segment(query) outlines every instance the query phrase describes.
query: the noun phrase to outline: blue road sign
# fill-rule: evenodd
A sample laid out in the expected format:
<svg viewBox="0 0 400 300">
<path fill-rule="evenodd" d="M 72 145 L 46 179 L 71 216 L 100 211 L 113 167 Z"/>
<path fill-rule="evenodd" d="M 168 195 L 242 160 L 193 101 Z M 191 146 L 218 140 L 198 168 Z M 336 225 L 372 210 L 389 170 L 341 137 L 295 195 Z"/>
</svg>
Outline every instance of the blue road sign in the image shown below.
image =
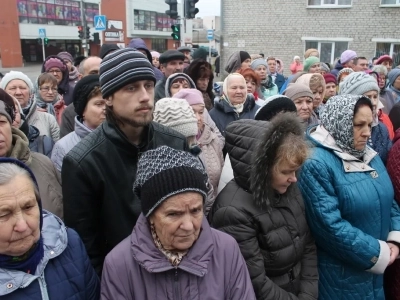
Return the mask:
<svg viewBox="0 0 400 300">
<path fill-rule="evenodd" d="M 212 30 L 207 30 L 207 38 L 210 42 L 211 41 L 214 39 L 214 30 L 210 29 Z"/>
<path fill-rule="evenodd" d="M 95 14 L 94 19 L 95 30 L 101 30 L 99 31 L 106 30 L 106 16 L 104 15 L 96 15 Z"/>
<path fill-rule="evenodd" d="M 46 29 L 44 28 L 39 28 L 39 37 L 41 38 L 45 38 L 46 36 Z"/>
</svg>

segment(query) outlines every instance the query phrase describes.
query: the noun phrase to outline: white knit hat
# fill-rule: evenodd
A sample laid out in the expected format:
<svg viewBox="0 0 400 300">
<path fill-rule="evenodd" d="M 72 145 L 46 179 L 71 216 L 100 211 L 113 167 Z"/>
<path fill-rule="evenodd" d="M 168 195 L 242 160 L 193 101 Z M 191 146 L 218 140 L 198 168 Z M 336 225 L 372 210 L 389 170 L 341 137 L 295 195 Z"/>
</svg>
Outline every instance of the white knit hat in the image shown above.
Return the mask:
<svg viewBox="0 0 400 300">
<path fill-rule="evenodd" d="M 156 102 L 154 114 L 154 121 L 175 130 L 180 133 L 186 137 L 196 136 L 198 133 L 197 119 L 192 109 L 186 100 L 182 99 L 170 98 L 163 98 Z"/>
<path fill-rule="evenodd" d="M 363 72 L 354 72 L 349 75 L 340 83 L 339 88 L 339 95 L 347 94 L 358 95 L 362 95 L 370 91 L 376 91 L 379 93 L 380 90 L 377 82 L 375 78 L 370 75 Z"/>
<path fill-rule="evenodd" d="M 2 79 L 1 78 L 0 87 L 1 88 L 5 90 L 10 81 L 17 79 L 24 81 L 28 86 L 31 94 L 34 92 L 34 89 L 32 81 L 30 80 L 28 76 L 23 73 L 19 71 L 11 71 L 7 73 L 6 73 Z"/>
</svg>

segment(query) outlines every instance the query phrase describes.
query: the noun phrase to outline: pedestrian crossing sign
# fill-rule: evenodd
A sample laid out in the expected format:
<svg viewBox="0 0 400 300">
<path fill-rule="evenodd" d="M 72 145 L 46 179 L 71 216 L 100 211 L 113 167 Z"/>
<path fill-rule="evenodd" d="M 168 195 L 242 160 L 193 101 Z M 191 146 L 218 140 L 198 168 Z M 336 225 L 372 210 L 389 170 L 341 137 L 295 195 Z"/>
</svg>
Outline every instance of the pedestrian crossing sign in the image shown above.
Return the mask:
<svg viewBox="0 0 400 300">
<path fill-rule="evenodd" d="M 96 15 L 95 14 L 94 19 L 95 30 L 106 30 L 106 16 L 104 15 Z"/>
<path fill-rule="evenodd" d="M 46 29 L 44 28 L 39 28 L 39 37 L 41 38 L 45 38 L 46 36 Z"/>
</svg>

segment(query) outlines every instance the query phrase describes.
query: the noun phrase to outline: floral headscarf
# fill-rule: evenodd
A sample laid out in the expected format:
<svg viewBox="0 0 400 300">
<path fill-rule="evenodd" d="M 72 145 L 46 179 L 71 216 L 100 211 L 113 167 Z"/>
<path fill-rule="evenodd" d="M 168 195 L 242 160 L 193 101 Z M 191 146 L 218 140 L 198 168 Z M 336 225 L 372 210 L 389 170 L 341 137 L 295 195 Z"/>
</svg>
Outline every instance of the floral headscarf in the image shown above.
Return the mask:
<svg viewBox="0 0 400 300">
<path fill-rule="evenodd" d="M 339 95 L 330 98 L 326 104 L 324 109 L 320 114 L 321 125 L 326 129 L 335 140 L 336 144 L 345 152 L 358 158 L 363 157 L 367 149 L 359 150 L 354 149 L 354 134 L 353 127 L 354 109 L 358 101 L 362 98 L 368 98 L 358 95 Z"/>
</svg>

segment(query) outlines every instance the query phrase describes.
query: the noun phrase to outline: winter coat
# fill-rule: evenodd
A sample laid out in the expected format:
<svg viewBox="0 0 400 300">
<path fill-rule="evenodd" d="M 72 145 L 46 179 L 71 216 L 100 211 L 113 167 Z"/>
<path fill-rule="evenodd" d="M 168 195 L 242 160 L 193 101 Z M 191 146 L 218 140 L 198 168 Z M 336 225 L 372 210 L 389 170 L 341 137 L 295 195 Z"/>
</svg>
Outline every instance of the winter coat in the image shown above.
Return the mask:
<svg viewBox="0 0 400 300">
<path fill-rule="evenodd" d="M 253 290 L 247 269 L 236 242 L 229 236 L 210 227 L 204 217 L 202 224 L 202 229 L 198 239 L 189 250 L 177 267 L 173 267 L 164 254 L 156 248 L 147 219 L 141 214 L 131 235 L 114 248 L 106 258 L 101 283 L 101 300 L 118 299 L 133 300 L 158 299 L 224 299 L 251 300 L 255 299 Z"/>
<path fill-rule="evenodd" d="M 145 128 L 143 143 L 138 146 L 132 144 L 118 127 L 105 120 L 99 127 L 83 139 L 64 157 L 62 171 L 65 221 L 66 225 L 76 230 L 85 244 L 88 254 L 95 269 L 100 275 L 105 256 L 120 242 L 130 234 L 141 212 L 140 200 L 134 195 L 132 187 L 136 177 L 137 165 L 141 153 L 165 145 L 178 150 L 188 150 L 186 138 L 173 130 L 153 122 Z"/>
<path fill-rule="evenodd" d="M 379 109 L 378 114 L 379 121 L 383 123 L 386 127 L 388 131 L 390 141 L 391 140 L 393 140 L 394 136 L 394 130 L 393 125 L 388 115 L 382 112 L 382 110 L 380 110 Z"/>
<path fill-rule="evenodd" d="M 303 64 L 299 63 L 301 64 L 297 64 L 296 62 L 293 62 L 290 66 L 291 75 L 292 74 L 296 74 L 298 72 L 303 71 Z"/>
<path fill-rule="evenodd" d="M 280 93 L 279 92 L 279 91 L 285 82 L 286 80 L 284 76 L 282 74 L 276 73 L 276 77 L 275 78 L 274 83 L 277 87 L 277 91 L 276 94 Z"/>
<path fill-rule="evenodd" d="M 396 101 L 396 97 L 392 90 L 391 90 L 388 88 L 382 88 L 379 95 L 380 96 L 380 100 L 384 106 L 382 109 L 382 110 L 385 114 L 389 114 L 393 106 L 397 103 Z"/>
<path fill-rule="evenodd" d="M 30 125 L 35 126 L 39 131 L 41 135 L 45 135 L 51 138 L 55 142 L 59 140 L 60 132 L 59 126 L 54 116 L 48 113 L 36 110 L 36 100 L 32 99 L 31 107 L 28 113 L 25 117 L 26 121 Z"/>
<path fill-rule="evenodd" d="M 75 130 L 64 137 L 57 142 L 54 147 L 52 154 L 51 159 L 55 166 L 57 170 L 61 172 L 63 160 L 66 154 L 77 144 L 86 136 L 93 131 L 78 120 L 78 117 L 75 117 Z"/>
<path fill-rule="evenodd" d="M 43 224 L 42 233 L 44 248 L 44 256 L 37 268 L 35 274 L 28 274 L 24 272 L 16 270 L 12 270 L 0 269 L 0 298 L 3 300 L 63 300 L 67 299 L 86 300 L 95 300 L 99 299 L 100 289 L 100 282 L 91 265 L 83 244 L 77 233 L 71 229 L 65 227 L 61 220 L 52 214 L 43 210 Z"/>
<path fill-rule="evenodd" d="M 29 141 L 29 149 L 33 152 L 37 152 L 42 154 L 50 158 L 52 153 L 53 145 L 54 147 L 54 142 L 51 138 L 47 136 L 42 135 L 41 136 L 39 131 L 36 127 L 27 124 L 29 133 L 27 134 L 24 133 L 27 137 Z M 21 127 L 20 130 L 22 129 Z"/>
<path fill-rule="evenodd" d="M 233 167 L 234 177 L 219 194 L 210 213 L 209 218 L 212 227 L 227 233 L 235 238 L 246 261 L 257 299 L 270 300 L 303 299 L 317 299 L 318 293 L 318 279 L 316 255 L 316 248 L 305 218 L 303 201 L 299 189 L 295 185 L 272 204 L 269 212 L 267 207 L 262 208 L 256 205 L 250 185 L 250 176 L 256 149 L 259 143 L 263 143 L 270 137 L 262 137 L 269 124 L 268 122 L 249 120 L 241 120 L 231 123 L 228 127 L 226 133 L 226 145 Z M 267 152 L 263 161 L 266 170 L 270 169 L 267 158 L 274 154 Z M 254 189 L 265 189 L 265 181 L 264 183 Z"/>
<path fill-rule="evenodd" d="M 371 134 L 371 136 L 368 141 L 368 145 L 378 153 L 382 160 L 385 165 L 386 163 L 389 151 L 392 146 L 392 143 L 390 139 L 388 130 L 386 126 L 381 122 L 379 121 L 378 125 L 372 127 Z"/>
<path fill-rule="evenodd" d="M 62 138 L 68 134 L 74 131 L 74 122 L 75 118 L 77 115 L 75 111 L 75 108 L 73 103 L 71 103 L 71 104 L 67 106 L 62 115 L 62 118 L 60 128 L 60 138 Z"/>
<path fill-rule="evenodd" d="M 156 83 L 154 97 L 154 101 L 157 102 L 157 101 L 166 97 L 165 93 L 165 89 L 167 78 L 164 76 L 161 80 Z"/>
<path fill-rule="evenodd" d="M 355 300 L 371 300 L 384 299 L 383 284 L 383 273 L 389 261 L 390 251 L 385 241 L 400 242 L 400 215 L 399 208 L 394 199 L 393 187 L 385 167 L 382 161 L 375 151 L 368 147 L 363 162 L 340 150 L 332 137 L 322 126 L 316 126 L 308 129 L 308 137 L 315 145 L 311 156 L 302 167 L 299 180 L 299 185 L 303 195 L 308 223 L 316 241 L 318 257 L 318 263 L 320 279 L 319 284 L 319 299 L 324 300 L 350 299 Z"/>
<path fill-rule="evenodd" d="M 57 172 L 53 164 L 49 158 L 39 153 L 31 152 L 29 148 L 29 141 L 20 129 L 12 128 L 12 147 L 11 152 L 6 156 L 17 159 L 25 163 L 32 171 L 38 183 L 43 208 L 53 213 L 63 219 L 63 196 L 61 186 L 61 181 L 59 172 Z"/>
<path fill-rule="evenodd" d="M 260 107 L 255 104 L 254 96 L 248 94 L 244 104 L 243 111 L 238 114 L 235 110 L 226 100 L 222 99 L 215 103 L 214 107 L 209 113 L 211 117 L 217 126 L 222 135 L 225 136 L 225 129 L 227 125 L 233 121 L 243 119 L 253 119 L 257 111 Z"/>
<path fill-rule="evenodd" d="M 340 59 L 335 65 L 334 69 L 330 72 L 332 74 L 337 78 L 339 71 L 343 69 L 344 68 L 340 61 Z"/>
</svg>

